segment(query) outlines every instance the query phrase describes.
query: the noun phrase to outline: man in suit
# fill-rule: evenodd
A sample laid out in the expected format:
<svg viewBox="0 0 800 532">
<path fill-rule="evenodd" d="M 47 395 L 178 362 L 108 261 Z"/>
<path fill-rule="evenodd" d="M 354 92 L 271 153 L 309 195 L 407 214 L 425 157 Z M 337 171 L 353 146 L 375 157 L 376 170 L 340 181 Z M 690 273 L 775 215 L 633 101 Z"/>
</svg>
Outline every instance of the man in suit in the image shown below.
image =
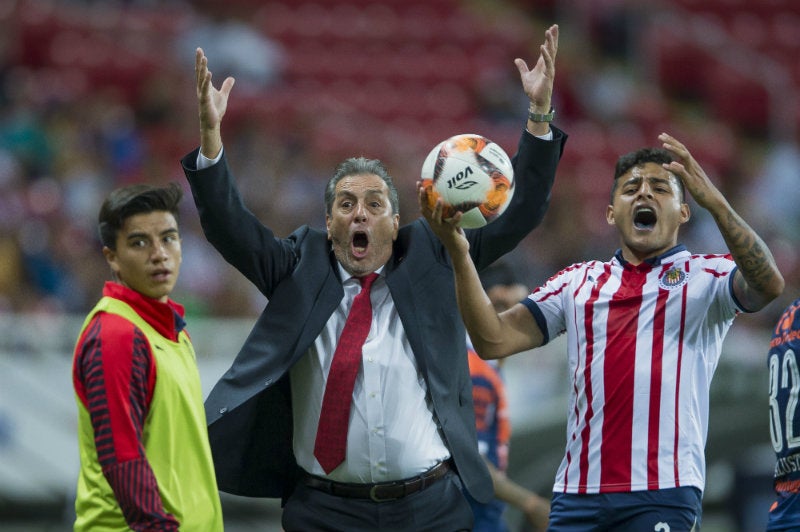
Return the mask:
<svg viewBox="0 0 800 532">
<path fill-rule="evenodd" d="M 464 488 L 479 502 L 492 498 L 492 483 L 477 448 L 471 386 L 466 354 L 465 332 L 457 310 L 449 257 L 423 218 L 400 227 L 397 191 L 381 161 L 350 157 L 337 168 L 325 191 L 326 231 L 303 225 L 287 238 L 278 237 L 247 210 L 234 183 L 222 145 L 220 128 L 234 80 L 226 77 L 219 89 L 213 87 L 205 53 L 199 47 L 196 54 L 197 95 L 199 100 L 201 145 L 182 160 L 208 241 L 270 300 L 229 370 L 215 386 L 206 402 L 211 444 L 220 490 L 246 496 L 281 497 L 284 504 L 282 520 L 284 530 L 469 530 L 473 515 L 463 493 Z M 537 62 L 531 70 L 521 58 L 515 61 L 532 107 L 514 160 L 516 191 L 504 215 L 484 228 L 467 231 L 474 259 L 481 269 L 512 249 L 543 219 L 566 135 L 549 125 L 559 27 L 548 28 Z M 341 381 L 333 376 L 350 322 L 349 313 L 363 313 L 362 283 L 368 306 L 363 347 L 357 347 L 353 391 L 346 391 L 345 420 L 332 426 L 346 429 L 342 444 L 328 430 L 328 397 Z M 340 457 L 329 456 L 340 447 Z"/>
</svg>

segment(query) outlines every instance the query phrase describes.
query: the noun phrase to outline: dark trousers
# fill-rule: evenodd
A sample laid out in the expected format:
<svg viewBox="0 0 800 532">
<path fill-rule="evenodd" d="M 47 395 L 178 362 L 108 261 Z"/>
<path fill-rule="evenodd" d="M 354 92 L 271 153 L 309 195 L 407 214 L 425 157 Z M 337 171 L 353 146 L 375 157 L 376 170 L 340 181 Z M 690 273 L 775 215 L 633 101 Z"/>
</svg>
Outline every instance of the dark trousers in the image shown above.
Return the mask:
<svg viewBox="0 0 800 532">
<path fill-rule="evenodd" d="M 693 486 L 655 490 L 601 494 L 575 494 L 555 493 L 552 498 L 548 532 L 644 532 L 649 531 L 662 532 L 699 532 L 702 515 L 702 492 Z"/>
<path fill-rule="evenodd" d="M 283 507 L 282 526 L 286 532 L 390 532 L 456 532 L 471 530 L 473 525 L 472 511 L 462 491 L 462 484 L 457 475 L 451 471 L 443 478 L 423 490 L 399 499 L 377 503 L 371 500 L 339 497 L 309 487 L 301 482 Z"/>
</svg>

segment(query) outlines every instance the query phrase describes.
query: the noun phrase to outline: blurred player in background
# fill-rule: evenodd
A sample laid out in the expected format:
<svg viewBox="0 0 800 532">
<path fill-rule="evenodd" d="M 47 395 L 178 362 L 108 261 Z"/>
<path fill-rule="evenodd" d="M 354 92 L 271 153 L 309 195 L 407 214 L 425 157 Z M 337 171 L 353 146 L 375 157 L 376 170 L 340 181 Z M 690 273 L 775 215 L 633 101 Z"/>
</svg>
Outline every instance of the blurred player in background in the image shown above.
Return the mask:
<svg viewBox="0 0 800 532">
<path fill-rule="evenodd" d="M 545 532 L 547 525 L 550 506 L 548 500 L 518 484 L 506 476 L 511 430 L 505 386 L 501 373 L 501 366 L 504 359 L 484 360 L 477 355 L 468 340 L 469 369 L 473 387 L 473 395 L 479 451 L 486 461 L 492 478 L 496 498 L 484 504 L 469 498 L 475 519 L 474 532 L 507 532 L 509 528 L 503 516 L 507 503 L 522 512 L 534 532 Z M 502 312 L 527 297 L 530 292 L 526 285 L 519 280 L 518 276 L 508 262 L 501 259 L 480 273 L 481 282 L 497 312 Z"/>
<path fill-rule="evenodd" d="M 770 434 L 777 461 L 774 472 L 774 487 L 776 499 L 769 510 L 767 528 L 767 532 L 788 531 L 800 531 L 800 413 L 796 412 L 800 395 L 800 299 L 796 299 L 786 309 L 778 321 L 771 340 L 767 360 L 769 372 L 769 392 Z"/>
<path fill-rule="evenodd" d="M 201 385 L 194 351 L 185 327 L 183 307 L 169 298 L 179 274 L 182 256 L 178 220 L 181 189 L 175 184 L 162 188 L 136 184 L 113 191 L 103 203 L 98 220 L 104 255 L 115 279 L 104 284 L 103 296 L 85 320 L 74 352 L 73 381 L 78 407 L 78 434 L 81 466 L 77 485 L 75 531 L 112 530 L 214 532 L 223 530 L 221 507 L 209 446 Z"/>
<path fill-rule="evenodd" d="M 618 159 L 605 220 L 616 228 L 622 246 L 608 262 L 592 261 L 572 265 L 556 274 L 521 303 L 499 314 L 482 288 L 458 224 L 461 214 L 444 221 L 440 202 L 431 212 L 424 188 L 419 187 L 419 207 L 445 245 L 453 261 L 459 307 L 476 351 L 485 359 L 500 358 L 540 346 L 566 331 L 570 373 L 572 377 L 566 454 L 556 475 L 549 523 L 550 531 L 597 532 L 616 530 L 655 531 L 689 531 L 700 527 L 705 476 L 705 446 L 708 427 L 709 388 L 725 336 L 739 312 L 755 312 L 780 295 L 785 283 L 767 246 L 734 210 L 682 143 L 668 134 L 660 134 L 661 148 L 643 148 Z M 677 243 L 679 228 L 691 218 L 685 190 L 714 218 L 731 254 L 698 256 Z"/>
</svg>

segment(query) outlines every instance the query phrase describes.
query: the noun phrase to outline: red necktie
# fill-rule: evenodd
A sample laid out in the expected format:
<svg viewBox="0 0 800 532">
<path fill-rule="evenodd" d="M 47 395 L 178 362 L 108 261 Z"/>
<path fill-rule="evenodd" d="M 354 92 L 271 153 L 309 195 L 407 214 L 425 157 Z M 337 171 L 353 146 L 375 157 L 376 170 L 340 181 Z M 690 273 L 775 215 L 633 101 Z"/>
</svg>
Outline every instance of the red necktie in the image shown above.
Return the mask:
<svg viewBox="0 0 800 532">
<path fill-rule="evenodd" d="M 335 351 L 327 379 L 315 444 L 314 454 L 326 473 L 330 473 L 334 469 L 344 460 L 345 456 L 348 427 L 354 385 L 362 357 L 362 348 L 370 329 L 372 317 L 372 310 L 370 298 L 370 290 L 373 282 L 378 276 L 377 272 L 358 279 L 361 284 L 361 290 L 355 297 Z"/>
</svg>

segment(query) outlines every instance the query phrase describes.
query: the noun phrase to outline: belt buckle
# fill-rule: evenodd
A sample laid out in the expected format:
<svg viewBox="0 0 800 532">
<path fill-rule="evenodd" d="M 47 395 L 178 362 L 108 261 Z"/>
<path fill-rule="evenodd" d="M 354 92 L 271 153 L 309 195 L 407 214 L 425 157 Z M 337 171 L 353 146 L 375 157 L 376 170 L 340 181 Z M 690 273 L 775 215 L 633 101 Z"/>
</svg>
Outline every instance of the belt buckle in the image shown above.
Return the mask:
<svg viewBox="0 0 800 532">
<path fill-rule="evenodd" d="M 377 503 L 384 502 L 396 499 L 396 497 L 382 498 L 378 497 L 376 493 L 377 488 L 380 486 L 376 484 L 371 487 L 369 491 L 369 496 L 372 501 Z"/>
</svg>

